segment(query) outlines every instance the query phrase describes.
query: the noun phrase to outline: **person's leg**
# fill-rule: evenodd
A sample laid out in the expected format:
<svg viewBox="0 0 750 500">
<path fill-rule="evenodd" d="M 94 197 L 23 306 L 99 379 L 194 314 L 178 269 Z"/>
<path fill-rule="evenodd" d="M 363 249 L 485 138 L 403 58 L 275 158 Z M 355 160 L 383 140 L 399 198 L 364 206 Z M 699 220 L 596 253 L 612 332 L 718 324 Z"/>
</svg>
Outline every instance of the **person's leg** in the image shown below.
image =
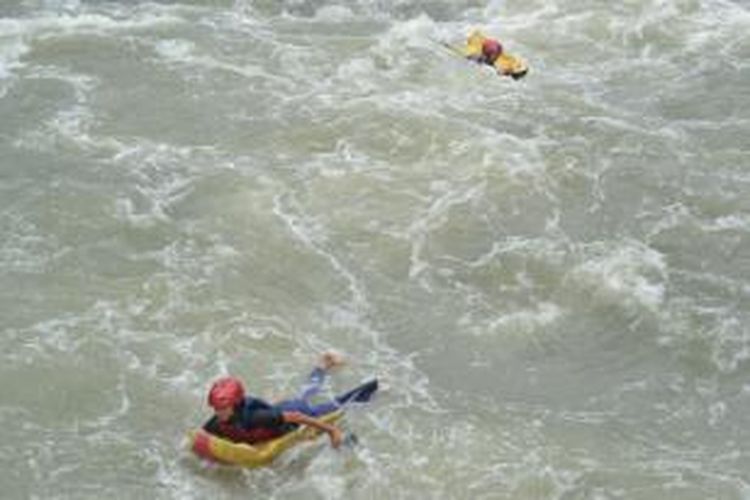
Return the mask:
<svg viewBox="0 0 750 500">
<path fill-rule="evenodd" d="M 325 380 L 325 378 L 329 371 L 344 364 L 344 360 L 342 356 L 333 352 L 325 352 L 321 357 L 318 365 L 313 368 L 307 379 L 305 384 L 301 389 L 297 398 L 308 402 L 310 398 L 319 393 Z"/>
<path fill-rule="evenodd" d="M 369 401 L 378 388 L 378 383 L 377 379 L 373 379 L 335 398 L 334 400 L 320 404 L 312 405 L 305 399 L 298 399 L 283 401 L 276 405 L 283 411 L 298 411 L 312 417 L 319 417 L 338 410 L 351 403 L 363 403 Z"/>
<path fill-rule="evenodd" d="M 369 401 L 378 388 L 378 383 L 377 378 L 367 382 L 341 395 L 337 396 L 334 400 L 309 407 L 310 412 L 309 415 L 316 417 L 330 413 L 341 409 L 351 403 L 364 403 Z"/>
<path fill-rule="evenodd" d="M 309 401 L 310 398 L 319 393 L 325 380 L 327 372 L 322 368 L 316 366 L 309 375 L 305 383 L 302 387 L 297 397 L 299 399 L 305 401 Z"/>
<path fill-rule="evenodd" d="M 301 389 L 297 397 L 293 399 L 282 401 L 276 405 L 283 411 L 297 411 L 313 417 L 317 417 L 338 409 L 339 405 L 334 401 L 313 405 L 310 403 L 310 399 L 321 391 L 327 372 L 324 368 L 317 366 L 310 372 L 305 384 Z"/>
<path fill-rule="evenodd" d="M 311 415 L 312 411 L 312 407 L 307 401 L 303 399 L 296 398 L 294 399 L 284 400 L 277 403 L 274 406 L 282 411 L 287 412 L 298 412 L 303 413 L 307 415 Z"/>
</svg>

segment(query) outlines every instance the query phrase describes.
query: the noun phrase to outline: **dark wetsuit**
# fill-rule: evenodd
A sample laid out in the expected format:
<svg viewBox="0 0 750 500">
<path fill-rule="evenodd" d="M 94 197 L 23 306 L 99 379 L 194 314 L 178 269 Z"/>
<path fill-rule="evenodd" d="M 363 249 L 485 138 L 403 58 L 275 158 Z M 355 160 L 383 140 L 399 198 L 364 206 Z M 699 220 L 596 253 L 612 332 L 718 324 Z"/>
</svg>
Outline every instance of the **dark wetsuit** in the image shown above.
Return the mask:
<svg viewBox="0 0 750 500">
<path fill-rule="evenodd" d="M 310 374 L 298 397 L 272 405 L 259 398 L 247 397 L 235 407 L 235 411 L 228 422 L 221 422 L 214 415 L 203 427 L 207 432 L 233 441 L 254 444 L 278 437 L 296 428 L 297 424 L 284 422 L 283 412 L 299 412 L 312 417 L 319 417 L 338 410 L 349 402 L 367 402 L 378 387 L 377 379 L 367 382 L 329 402 L 318 404 L 311 404 L 309 399 L 320 391 L 326 372 L 320 368 L 315 368 Z"/>
<path fill-rule="evenodd" d="M 293 429 L 295 425 L 284 422 L 281 409 L 277 408 L 258 398 L 247 397 L 235 407 L 232 417 L 226 422 L 221 422 L 215 415 L 202 427 L 209 433 L 237 442 L 252 444 L 268 440 L 281 435 Z"/>
</svg>

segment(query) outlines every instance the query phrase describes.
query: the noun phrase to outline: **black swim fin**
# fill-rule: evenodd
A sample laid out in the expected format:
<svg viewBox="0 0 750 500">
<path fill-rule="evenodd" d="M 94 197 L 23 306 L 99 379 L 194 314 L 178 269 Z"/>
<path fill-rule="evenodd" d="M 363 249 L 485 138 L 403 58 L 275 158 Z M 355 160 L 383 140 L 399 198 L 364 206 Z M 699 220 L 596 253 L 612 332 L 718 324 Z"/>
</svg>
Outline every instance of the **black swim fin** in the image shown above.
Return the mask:
<svg viewBox="0 0 750 500">
<path fill-rule="evenodd" d="M 336 402 L 340 405 L 345 405 L 353 402 L 362 403 L 370 401 L 371 398 L 378 388 L 378 379 L 373 379 L 342 395 L 336 397 Z"/>
</svg>

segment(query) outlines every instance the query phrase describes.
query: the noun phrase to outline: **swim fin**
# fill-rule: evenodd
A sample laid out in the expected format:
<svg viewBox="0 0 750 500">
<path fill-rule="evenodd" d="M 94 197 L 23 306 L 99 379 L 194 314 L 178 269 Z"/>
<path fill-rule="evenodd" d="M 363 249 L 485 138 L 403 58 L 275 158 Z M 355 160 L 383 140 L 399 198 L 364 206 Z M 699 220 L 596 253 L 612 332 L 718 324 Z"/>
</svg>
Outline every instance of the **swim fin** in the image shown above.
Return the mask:
<svg viewBox="0 0 750 500">
<path fill-rule="evenodd" d="M 342 406 L 353 402 L 362 403 L 370 401 L 371 398 L 378 388 L 378 379 L 373 379 L 340 396 L 336 397 L 336 402 Z"/>
</svg>

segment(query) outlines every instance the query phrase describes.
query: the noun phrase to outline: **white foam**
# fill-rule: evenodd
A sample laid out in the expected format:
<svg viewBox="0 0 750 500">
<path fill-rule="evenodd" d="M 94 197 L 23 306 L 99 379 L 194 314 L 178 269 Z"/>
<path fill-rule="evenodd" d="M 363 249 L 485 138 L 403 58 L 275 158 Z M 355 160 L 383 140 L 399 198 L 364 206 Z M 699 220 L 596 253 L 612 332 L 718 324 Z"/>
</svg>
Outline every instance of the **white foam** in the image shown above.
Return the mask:
<svg viewBox="0 0 750 500">
<path fill-rule="evenodd" d="M 25 65 L 20 61 L 24 55 L 29 52 L 29 45 L 18 39 L 8 39 L 11 37 L 5 37 L 2 32 L 2 28 L 0 25 L 0 98 L 4 97 L 16 79 L 16 72 Z"/>
<path fill-rule="evenodd" d="M 405 49 L 414 48 L 423 48 L 432 51 L 436 30 L 435 22 L 426 15 L 422 15 L 405 22 L 394 23 L 389 31 L 379 38 L 378 43 L 379 52 L 390 60 L 397 56 L 401 57 L 409 54 Z"/>
<path fill-rule="evenodd" d="M 209 54 L 199 52 L 193 42 L 187 40 L 172 39 L 159 41 L 155 45 L 155 53 L 169 64 L 180 65 L 192 68 L 198 67 L 212 72 L 216 70 L 251 79 L 261 78 L 272 81 L 277 86 L 287 86 L 291 83 L 288 79 L 279 77 L 268 72 L 259 64 L 236 64 L 219 59 Z"/>
<path fill-rule="evenodd" d="M 463 189 L 451 189 L 437 196 L 421 214 L 416 214 L 414 221 L 406 231 L 407 238 L 411 241 L 411 247 L 409 273 L 410 279 L 415 279 L 429 266 L 428 262 L 421 257 L 423 250 L 427 243 L 429 234 L 441 227 L 449 221 L 449 214 L 452 207 L 466 203 L 475 198 L 483 191 L 483 185 L 471 185 Z"/>
<path fill-rule="evenodd" d="M 149 28 L 180 23 L 185 21 L 177 16 L 162 13 L 146 12 L 119 19 L 101 14 L 83 13 L 75 15 L 68 14 L 56 15 L 46 14 L 35 17 L 20 19 L 0 19 L 0 31 L 4 36 L 25 37 L 39 37 L 44 38 L 50 36 L 93 33 L 101 33 L 117 31 Z"/>
<path fill-rule="evenodd" d="M 29 46 L 21 40 L 12 38 L 4 35 L 0 32 L 0 79 L 10 77 L 12 70 L 21 66 L 20 60 L 23 55 L 29 52 Z"/>
<path fill-rule="evenodd" d="M 69 253 L 72 249 L 63 246 L 56 236 L 45 231 L 23 215 L 14 213 L 9 210 L 0 216 L 0 222 L 4 237 L 0 241 L 0 264 L 5 270 L 33 274 L 46 272 L 51 264 Z"/>
<path fill-rule="evenodd" d="M 750 216 L 744 214 L 740 215 L 731 215 L 719 217 L 713 221 L 707 229 L 710 231 L 737 230 L 745 232 L 750 232 Z"/>
<path fill-rule="evenodd" d="M 38 66 L 30 70 L 26 77 L 32 79 L 55 79 L 70 85 L 74 93 L 74 102 L 56 113 L 39 127 L 25 132 L 14 140 L 15 147 L 52 151 L 63 145 L 73 145 L 86 151 L 101 150 L 111 151 L 118 146 L 111 141 L 90 136 L 90 130 L 95 121 L 95 116 L 89 105 L 89 95 L 99 84 L 99 80 L 89 75 L 74 73 L 66 69 L 50 66 Z"/>
<path fill-rule="evenodd" d="M 175 61 L 186 61 L 191 57 L 195 49 L 195 44 L 187 40 L 167 39 L 169 40 L 161 40 L 155 44 L 156 51 L 159 55 L 168 60 Z"/>
<path fill-rule="evenodd" d="M 598 244 L 582 248 L 584 255 L 592 255 L 570 272 L 566 278 L 575 281 L 600 300 L 617 302 L 623 300 L 627 303 L 634 303 L 654 311 L 663 303 L 667 270 L 666 262 L 663 254 L 638 242 L 631 242 L 615 246 Z"/>
<path fill-rule="evenodd" d="M 563 315 L 563 311 L 558 305 L 548 302 L 540 302 L 533 308 L 517 311 L 510 314 L 501 316 L 493 321 L 489 326 L 488 330 L 492 332 L 498 331 L 507 332 L 512 332 L 520 334 L 529 334 L 543 329 L 559 320 Z"/>
<path fill-rule="evenodd" d="M 179 17 L 168 14 L 162 8 L 155 10 L 130 12 L 130 16 L 121 18 L 92 13 L 77 13 L 66 12 L 56 15 L 49 13 L 27 18 L 0 18 L 0 98 L 6 94 L 12 82 L 8 82 L 24 64 L 20 60 L 28 52 L 35 39 L 43 40 L 50 37 L 67 36 L 95 33 L 100 34 L 115 31 L 124 31 L 176 24 L 185 21 Z"/>
<path fill-rule="evenodd" d="M 724 311 L 720 311 L 721 315 L 717 325 L 713 331 L 708 333 L 715 338 L 713 345 L 714 351 L 712 357 L 715 364 L 723 373 L 733 373 L 740 369 L 750 360 L 750 332 L 741 323 L 739 319 L 733 316 L 727 315 Z"/>
<path fill-rule="evenodd" d="M 318 9 L 315 14 L 315 19 L 321 21 L 337 22 L 350 21 L 354 16 L 352 10 L 347 7 L 340 5 L 326 5 Z"/>
</svg>

